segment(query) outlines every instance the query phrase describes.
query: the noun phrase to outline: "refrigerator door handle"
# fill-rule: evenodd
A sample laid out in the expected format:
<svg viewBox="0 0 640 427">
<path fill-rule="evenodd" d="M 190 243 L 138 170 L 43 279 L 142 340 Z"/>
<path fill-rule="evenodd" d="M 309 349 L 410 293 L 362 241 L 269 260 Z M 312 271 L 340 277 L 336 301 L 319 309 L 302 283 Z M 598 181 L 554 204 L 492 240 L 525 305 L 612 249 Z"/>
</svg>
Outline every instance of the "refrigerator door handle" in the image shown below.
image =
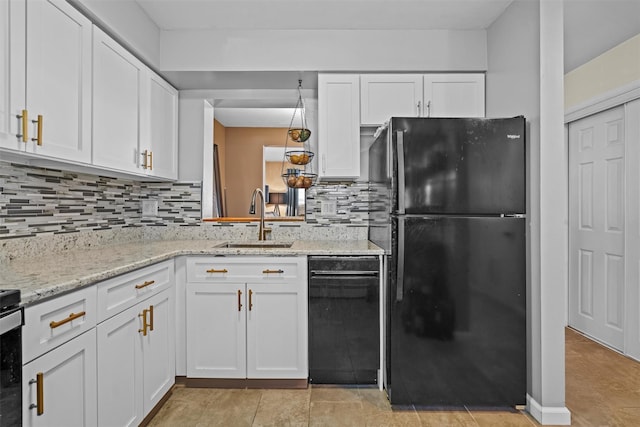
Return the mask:
<svg viewBox="0 0 640 427">
<path fill-rule="evenodd" d="M 401 214 L 405 214 L 405 177 L 404 172 L 405 168 L 404 161 L 404 150 L 403 131 L 399 130 L 396 133 L 397 166 L 398 192 L 398 206 L 397 213 Z"/>
<path fill-rule="evenodd" d="M 396 265 L 397 269 L 396 274 L 396 301 L 399 302 L 403 300 L 404 288 L 404 273 L 405 253 L 404 234 L 405 230 L 404 223 L 405 219 L 401 217 L 402 218 L 398 218 L 398 240 L 397 261 Z"/>
</svg>

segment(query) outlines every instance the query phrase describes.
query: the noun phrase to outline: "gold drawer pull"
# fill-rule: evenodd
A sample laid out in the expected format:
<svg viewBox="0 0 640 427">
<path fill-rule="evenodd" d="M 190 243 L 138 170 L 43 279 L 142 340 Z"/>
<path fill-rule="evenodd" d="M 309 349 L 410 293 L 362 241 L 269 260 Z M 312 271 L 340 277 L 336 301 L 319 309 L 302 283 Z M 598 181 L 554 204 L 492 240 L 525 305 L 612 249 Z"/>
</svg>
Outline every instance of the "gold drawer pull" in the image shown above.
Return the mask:
<svg viewBox="0 0 640 427">
<path fill-rule="evenodd" d="M 60 321 L 51 321 L 50 324 L 50 328 L 53 329 L 72 321 L 78 318 L 82 317 L 86 315 L 86 311 L 82 311 L 78 313 L 72 313 L 66 318 Z"/>
<path fill-rule="evenodd" d="M 137 285 L 135 287 L 135 289 L 141 289 L 151 285 L 155 283 L 154 279 L 149 281 L 145 281 L 143 284 Z"/>
<path fill-rule="evenodd" d="M 210 269 L 205 271 L 208 273 L 228 273 L 228 270 L 226 269 Z"/>
<path fill-rule="evenodd" d="M 149 330 L 152 331 L 154 330 L 154 306 L 152 305 L 150 305 L 149 310 L 149 320 L 150 318 L 149 325 Z"/>
<path fill-rule="evenodd" d="M 284 273 L 284 270 L 280 269 L 276 270 L 266 269 L 267 270 L 263 270 L 263 274 L 281 273 Z"/>
<path fill-rule="evenodd" d="M 242 291 L 240 290 L 237 291 L 238 301 L 238 310 L 240 313 L 242 306 L 241 299 Z"/>
<path fill-rule="evenodd" d="M 43 373 L 41 372 L 36 374 L 36 380 L 30 380 L 29 383 L 30 384 L 36 383 L 36 404 L 31 404 L 28 409 L 37 409 L 37 415 L 39 416 L 44 413 L 44 406 Z"/>
</svg>

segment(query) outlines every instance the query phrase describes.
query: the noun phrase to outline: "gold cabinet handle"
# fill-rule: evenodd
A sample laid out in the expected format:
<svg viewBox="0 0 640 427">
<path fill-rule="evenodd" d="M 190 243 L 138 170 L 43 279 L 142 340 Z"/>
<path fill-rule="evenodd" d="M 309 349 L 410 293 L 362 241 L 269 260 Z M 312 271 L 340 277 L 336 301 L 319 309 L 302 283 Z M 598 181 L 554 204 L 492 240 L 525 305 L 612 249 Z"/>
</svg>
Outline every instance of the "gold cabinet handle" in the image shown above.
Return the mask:
<svg viewBox="0 0 640 427">
<path fill-rule="evenodd" d="M 42 136 L 43 120 L 43 116 L 38 114 L 37 119 L 38 120 L 34 120 L 31 122 L 37 124 L 37 133 L 36 138 L 32 138 L 31 140 L 38 143 L 37 144 L 38 146 L 42 146 Z"/>
<path fill-rule="evenodd" d="M 145 169 L 153 170 L 153 155 L 152 151 L 148 150 L 145 149 L 143 153 L 141 153 L 142 158 L 143 156 L 143 161 L 142 168 Z"/>
<path fill-rule="evenodd" d="M 147 323 L 147 314 L 148 310 L 147 309 L 143 309 L 142 313 L 138 315 L 138 317 L 142 317 L 142 329 L 139 329 L 138 332 L 142 332 L 143 336 L 146 336 L 147 334 L 147 329 L 149 325 Z"/>
<path fill-rule="evenodd" d="M 36 404 L 31 404 L 28 409 L 37 409 L 37 415 L 39 416 L 44 413 L 44 392 L 43 388 L 44 384 L 43 378 L 43 374 L 44 373 L 40 372 L 36 374 L 36 380 L 30 380 L 29 383 L 30 385 L 36 383 Z"/>
<path fill-rule="evenodd" d="M 249 311 L 251 311 L 253 306 L 252 302 L 252 298 L 253 292 L 250 288 L 249 290 Z"/>
<path fill-rule="evenodd" d="M 78 318 L 82 317 L 86 315 L 86 311 L 82 311 L 78 313 L 72 313 L 66 318 L 62 320 L 58 321 L 51 321 L 50 324 L 50 328 L 53 329 L 72 321 Z"/>
<path fill-rule="evenodd" d="M 267 270 L 263 270 L 263 274 L 283 273 L 284 273 L 284 270 L 280 269 L 275 270 L 269 269 L 265 269 Z"/>
<path fill-rule="evenodd" d="M 228 273 L 228 270 L 226 269 L 210 269 L 206 270 L 206 273 Z"/>
<path fill-rule="evenodd" d="M 155 283 L 154 279 L 149 281 L 145 281 L 144 283 L 137 285 L 135 285 L 135 289 L 141 289 L 151 285 Z"/>
<path fill-rule="evenodd" d="M 154 306 L 152 305 L 150 305 L 149 310 L 149 330 L 152 331 L 154 330 Z"/>
<path fill-rule="evenodd" d="M 21 129 L 22 133 L 15 136 L 19 139 L 26 143 L 28 140 L 28 112 L 25 108 L 21 111 L 21 115 L 17 115 L 16 118 L 21 119 Z"/>
<path fill-rule="evenodd" d="M 143 158 L 142 168 L 146 170 L 147 169 L 149 168 L 148 159 L 148 150 L 144 150 L 144 152 L 140 154 Z"/>
<path fill-rule="evenodd" d="M 240 290 L 237 291 L 238 301 L 238 310 L 240 313 L 242 306 L 241 299 L 242 291 Z"/>
</svg>

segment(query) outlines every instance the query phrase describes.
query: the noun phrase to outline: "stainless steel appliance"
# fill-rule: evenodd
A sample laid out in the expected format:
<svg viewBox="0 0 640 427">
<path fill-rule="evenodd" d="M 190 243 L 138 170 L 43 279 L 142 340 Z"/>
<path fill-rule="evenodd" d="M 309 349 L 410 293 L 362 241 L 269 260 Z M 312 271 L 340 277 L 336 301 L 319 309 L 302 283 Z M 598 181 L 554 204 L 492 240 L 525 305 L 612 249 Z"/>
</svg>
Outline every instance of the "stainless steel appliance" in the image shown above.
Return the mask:
<svg viewBox="0 0 640 427">
<path fill-rule="evenodd" d="M 19 305 L 20 301 L 20 290 L 0 290 L 0 426 L 22 426 L 22 358 L 21 329 L 24 322 L 22 309 Z"/>
<path fill-rule="evenodd" d="M 308 260 L 309 278 L 309 381 L 314 384 L 377 384 L 380 364 L 380 351 L 379 258 L 375 256 L 310 256 Z"/>
<path fill-rule="evenodd" d="M 369 163 L 371 220 L 369 239 L 385 249 L 387 263 L 386 388 L 392 404 L 443 408 L 482 407 L 510 407 L 525 403 L 526 385 L 525 184 L 525 118 L 518 117 L 505 119 L 421 118 L 391 118 L 388 127 L 380 132 L 370 149 Z"/>
</svg>

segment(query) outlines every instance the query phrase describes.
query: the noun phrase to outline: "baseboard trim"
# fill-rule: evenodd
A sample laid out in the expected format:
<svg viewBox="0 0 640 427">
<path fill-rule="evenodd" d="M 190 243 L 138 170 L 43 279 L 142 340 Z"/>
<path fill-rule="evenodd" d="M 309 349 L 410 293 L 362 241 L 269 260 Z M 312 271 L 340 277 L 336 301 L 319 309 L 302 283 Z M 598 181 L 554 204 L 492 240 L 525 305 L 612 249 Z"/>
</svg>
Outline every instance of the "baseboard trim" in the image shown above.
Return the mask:
<svg viewBox="0 0 640 427">
<path fill-rule="evenodd" d="M 541 405 L 527 393 L 527 411 L 542 425 L 571 425 L 571 414 L 567 407 L 545 407 Z"/>
<path fill-rule="evenodd" d="M 303 379 L 225 379 L 203 378 L 186 378 L 185 383 L 186 387 L 199 388 L 245 388 L 264 389 L 268 388 L 277 389 L 306 389 L 308 386 L 307 378 Z"/>
<path fill-rule="evenodd" d="M 146 427 L 155 416 L 170 397 L 172 394 L 175 386 L 174 384 L 160 400 L 151 410 L 138 426 L 139 427 Z"/>
</svg>

